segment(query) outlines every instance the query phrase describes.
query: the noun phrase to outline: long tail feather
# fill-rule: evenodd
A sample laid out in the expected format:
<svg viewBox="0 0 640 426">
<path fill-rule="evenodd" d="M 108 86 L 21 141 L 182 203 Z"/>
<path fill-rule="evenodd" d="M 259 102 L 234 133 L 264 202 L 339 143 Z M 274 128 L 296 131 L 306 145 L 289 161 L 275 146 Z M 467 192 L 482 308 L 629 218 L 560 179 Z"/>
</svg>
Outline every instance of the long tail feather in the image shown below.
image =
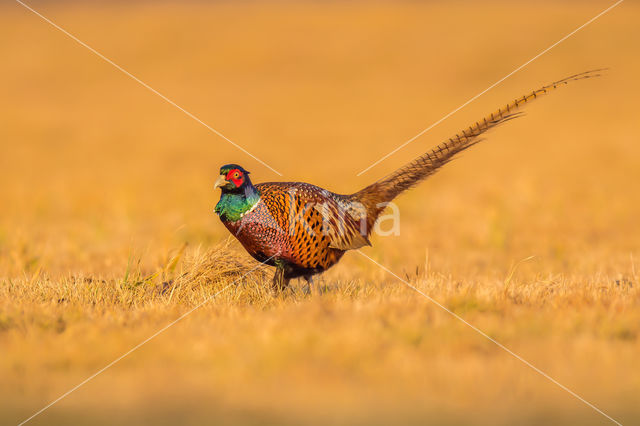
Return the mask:
<svg viewBox="0 0 640 426">
<path fill-rule="evenodd" d="M 414 186 L 434 173 L 441 167 L 453 159 L 455 155 L 481 141 L 480 136 L 499 125 L 522 115 L 518 110 L 528 103 L 570 82 L 600 76 L 605 69 L 597 69 L 576 74 L 551 83 L 514 100 L 451 138 L 438 145 L 434 148 L 396 171 L 350 196 L 352 200 L 360 202 L 366 206 L 371 220 L 373 223 L 384 207 L 378 205 L 392 200 L 401 193 Z"/>
</svg>

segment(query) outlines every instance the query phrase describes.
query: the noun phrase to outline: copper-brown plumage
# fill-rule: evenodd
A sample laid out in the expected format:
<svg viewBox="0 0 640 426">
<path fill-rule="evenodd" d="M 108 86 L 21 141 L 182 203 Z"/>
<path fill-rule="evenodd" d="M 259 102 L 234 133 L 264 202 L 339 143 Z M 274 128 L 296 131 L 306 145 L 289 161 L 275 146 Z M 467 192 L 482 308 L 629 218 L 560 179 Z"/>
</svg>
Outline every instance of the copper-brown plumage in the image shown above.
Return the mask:
<svg viewBox="0 0 640 426">
<path fill-rule="evenodd" d="M 349 195 L 337 194 L 310 184 L 297 182 L 280 182 L 252 184 L 248 172 L 241 167 L 233 164 L 221 167 L 221 175 L 215 185 L 222 188 L 221 200 L 216 207 L 216 211 L 225 225 L 237 238 L 251 255 L 258 260 L 277 267 L 273 285 L 280 289 L 285 288 L 291 278 L 304 276 L 309 282 L 312 275 L 322 272 L 337 263 L 346 251 L 370 245 L 369 237 L 376 221 L 388 203 L 400 194 L 416 185 L 453 159 L 455 155 L 481 141 L 480 137 L 489 130 L 522 114 L 518 110 L 524 105 L 570 82 L 599 76 L 601 70 L 593 70 L 574 75 L 542 87 L 506 105 L 387 176 L 357 192 Z"/>
</svg>

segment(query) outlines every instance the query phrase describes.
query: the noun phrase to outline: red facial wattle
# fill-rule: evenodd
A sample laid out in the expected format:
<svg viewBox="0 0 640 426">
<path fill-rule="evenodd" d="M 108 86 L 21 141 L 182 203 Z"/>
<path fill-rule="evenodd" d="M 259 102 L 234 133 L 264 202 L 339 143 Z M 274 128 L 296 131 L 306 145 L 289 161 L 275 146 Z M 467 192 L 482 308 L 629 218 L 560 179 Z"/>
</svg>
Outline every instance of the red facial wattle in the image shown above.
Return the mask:
<svg viewBox="0 0 640 426">
<path fill-rule="evenodd" d="M 233 182 L 236 187 L 240 187 L 242 185 L 243 181 L 243 176 L 241 171 L 237 169 L 233 169 L 228 172 L 228 173 L 225 180 Z"/>
</svg>

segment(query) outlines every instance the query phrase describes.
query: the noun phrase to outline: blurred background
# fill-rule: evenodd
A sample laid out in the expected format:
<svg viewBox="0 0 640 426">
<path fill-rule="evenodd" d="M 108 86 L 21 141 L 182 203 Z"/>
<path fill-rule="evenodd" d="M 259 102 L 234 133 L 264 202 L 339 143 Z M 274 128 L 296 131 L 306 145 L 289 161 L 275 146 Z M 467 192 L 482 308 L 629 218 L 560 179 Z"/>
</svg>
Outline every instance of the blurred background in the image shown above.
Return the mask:
<svg viewBox="0 0 640 426">
<path fill-rule="evenodd" d="M 586 27 L 376 167 L 357 177 L 359 172 L 611 5 L 613 1 L 469 2 L 58 2 L 33 0 L 28 5 L 283 174 L 275 174 L 14 1 L 0 6 L 0 280 L 30 280 L 36 272 L 54 281 L 72 276 L 120 278 L 134 254 L 141 269 L 151 271 L 181 245 L 210 247 L 229 237 L 212 210 L 220 194 L 211 190 L 221 164 L 237 163 L 252 172 L 253 181 L 306 181 L 340 193 L 355 192 L 511 100 L 549 82 L 589 69 L 608 67 L 605 77 L 573 83 L 526 108 L 526 116 L 490 133 L 489 137 L 397 202 L 401 210 L 401 235 L 375 239 L 366 252 L 401 274 L 427 263 L 437 273 L 475 282 L 502 280 L 516 261 L 535 254 L 537 260 L 522 265 L 522 273 L 534 276 L 608 277 L 635 276 L 640 238 L 640 181 L 637 98 L 640 93 L 639 5 L 629 0 Z M 34 411 L 74 381 L 37 382 L 30 364 L 18 362 L 29 347 L 38 369 L 50 353 L 62 350 L 53 340 L 41 345 L 19 333 L 0 333 L 9 351 L 4 366 L 13 383 L 24 383 L 8 419 Z M 74 404 L 99 411 L 101 397 L 139 414 L 139 406 L 156 406 L 134 377 L 121 373 L 110 384 L 119 397 L 94 384 Z M 344 405 L 352 421 L 370 422 L 366 412 L 380 401 L 377 391 L 388 386 L 397 363 L 382 366 L 388 376 L 373 374 L 348 393 L 371 392 L 370 398 Z M 284 398 L 301 411 L 319 414 L 319 419 L 340 421 L 327 415 L 338 396 L 304 378 L 309 394 Z M 326 280 L 388 280 L 380 270 L 358 255 L 349 255 L 322 279 Z M 260 368 L 263 398 L 272 399 L 298 379 L 286 373 L 288 366 L 275 363 L 273 377 Z M 201 408 L 195 389 L 208 387 L 195 373 L 181 385 L 161 400 L 182 400 L 177 416 L 190 404 Z M 68 361 L 76 379 L 118 355 L 116 349 L 87 361 Z M 289 417 L 263 410 L 256 416 L 238 410 L 227 420 L 284 422 Z M 187 358 L 163 368 L 149 351 L 150 376 L 167 381 Z M 225 398 L 238 402 L 252 380 L 244 376 L 246 387 L 235 387 L 230 379 L 213 405 L 225 405 Z M 608 400 L 626 397 L 640 382 L 636 373 L 621 393 L 593 394 Z M 455 423 L 457 411 L 471 413 L 478 406 L 462 404 L 445 409 L 448 419 Z M 112 347 L 125 349 L 137 336 L 120 339 L 114 334 Z M 632 353 L 638 344 L 636 334 L 620 353 Z M 584 389 L 597 388 L 587 380 L 589 363 L 585 361 Z M 522 399 L 506 407 L 526 407 L 526 389 Z M 17 302 L 6 298 L 2 305 L 8 313 Z M 489 377 L 508 377 L 511 370 L 497 370 Z M 604 420 L 573 406 L 590 421 Z M 498 399 L 510 393 L 507 388 L 491 393 Z M 158 316 L 161 326 L 173 311 Z M 413 395 L 422 388 L 413 382 Z"/>
</svg>

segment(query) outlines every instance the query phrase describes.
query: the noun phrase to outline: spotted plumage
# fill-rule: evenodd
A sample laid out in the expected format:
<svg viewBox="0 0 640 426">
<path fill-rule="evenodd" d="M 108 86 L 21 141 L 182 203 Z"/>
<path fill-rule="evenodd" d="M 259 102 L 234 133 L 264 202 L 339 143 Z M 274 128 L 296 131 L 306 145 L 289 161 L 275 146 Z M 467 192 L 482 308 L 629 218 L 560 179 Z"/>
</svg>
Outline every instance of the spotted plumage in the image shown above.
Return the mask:
<svg viewBox="0 0 640 426">
<path fill-rule="evenodd" d="M 258 184 L 253 187 L 259 196 L 259 200 L 246 210 L 246 214 L 234 221 L 223 220 L 224 225 L 241 243 L 250 254 L 258 260 L 274 266 L 280 265 L 285 271 L 284 278 L 288 279 L 303 276 L 307 277 L 325 270 L 335 264 L 343 255 L 346 247 L 337 248 L 335 242 L 347 236 L 347 231 L 338 233 L 336 237 L 329 229 L 336 230 L 337 220 L 326 219 L 321 209 L 325 206 L 337 211 L 339 203 L 348 202 L 345 197 L 306 183 L 275 182 Z"/>
<path fill-rule="evenodd" d="M 284 289 L 291 278 L 303 277 L 310 282 L 313 275 L 324 271 L 337 263 L 347 250 L 356 249 L 370 244 L 369 237 L 376 221 L 388 203 L 401 193 L 414 186 L 453 159 L 454 155 L 481 141 L 479 137 L 489 130 L 520 115 L 517 110 L 527 103 L 569 82 L 598 76 L 600 69 L 578 74 L 550 84 L 519 98 L 483 119 L 386 177 L 353 194 L 341 195 L 307 183 L 293 182 L 276 182 L 253 184 L 247 171 L 240 166 L 233 164 L 223 166 L 215 186 L 222 189 L 221 197 L 215 209 L 222 222 L 254 258 L 275 267 L 274 288 Z"/>
</svg>

